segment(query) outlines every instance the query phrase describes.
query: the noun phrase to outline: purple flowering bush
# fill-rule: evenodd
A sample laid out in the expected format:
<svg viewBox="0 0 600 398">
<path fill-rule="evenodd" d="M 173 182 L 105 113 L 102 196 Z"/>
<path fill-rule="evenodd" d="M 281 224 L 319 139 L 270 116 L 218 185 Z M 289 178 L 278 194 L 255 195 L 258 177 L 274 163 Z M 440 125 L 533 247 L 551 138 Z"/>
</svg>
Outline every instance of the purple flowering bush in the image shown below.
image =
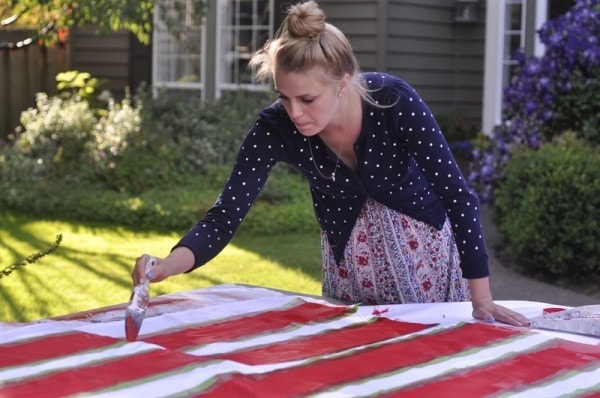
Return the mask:
<svg viewBox="0 0 600 398">
<path fill-rule="evenodd" d="M 600 0 L 578 0 L 574 7 L 559 17 L 549 21 L 538 31 L 541 42 L 547 47 L 543 57 L 526 57 L 522 51 L 515 55 L 518 65 L 515 75 L 503 93 L 504 99 L 503 121 L 494 130 L 484 146 L 475 149 L 473 153 L 474 161 L 468 178 L 483 202 L 491 202 L 495 185 L 505 177 L 505 167 L 513 152 L 520 148 L 536 148 L 567 130 L 573 130 L 587 140 L 596 144 L 600 144 L 600 134 L 598 130 L 600 123 L 600 33 Z"/>
</svg>

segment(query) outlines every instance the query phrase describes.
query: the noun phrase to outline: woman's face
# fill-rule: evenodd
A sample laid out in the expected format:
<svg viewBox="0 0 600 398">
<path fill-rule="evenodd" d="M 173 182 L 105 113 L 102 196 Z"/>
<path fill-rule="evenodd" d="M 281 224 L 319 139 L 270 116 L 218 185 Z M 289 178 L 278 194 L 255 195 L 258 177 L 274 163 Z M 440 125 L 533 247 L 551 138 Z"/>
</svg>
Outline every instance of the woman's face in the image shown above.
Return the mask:
<svg viewBox="0 0 600 398">
<path fill-rule="evenodd" d="M 320 133 L 331 123 L 336 123 L 340 101 L 339 93 L 343 89 L 342 85 L 332 86 L 330 79 L 322 67 L 314 67 L 304 72 L 292 72 L 276 71 L 274 78 L 275 88 L 288 115 L 294 123 L 301 134 L 305 136 L 312 136 Z"/>
</svg>

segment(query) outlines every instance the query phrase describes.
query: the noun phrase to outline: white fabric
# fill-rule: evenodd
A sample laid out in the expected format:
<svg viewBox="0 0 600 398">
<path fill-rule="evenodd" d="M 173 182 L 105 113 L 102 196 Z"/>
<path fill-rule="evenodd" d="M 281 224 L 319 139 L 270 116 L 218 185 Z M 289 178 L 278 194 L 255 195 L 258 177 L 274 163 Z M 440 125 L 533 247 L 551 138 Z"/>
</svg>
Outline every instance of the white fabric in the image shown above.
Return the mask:
<svg viewBox="0 0 600 398">
<path fill-rule="evenodd" d="M 120 339 L 113 344 L 34 363 L 0 369 L 0 385 L 24 378 L 34 378 L 49 372 L 74 369 L 85 364 L 163 349 L 161 346 L 140 341 L 131 343 L 125 343 L 124 317 L 126 304 L 109 308 L 109 312 L 98 311 L 71 315 L 68 320 L 48 319 L 26 324 L 0 324 L 0 345 L 27 341 L 33 337 L 48 336 L 75 330 Z M 244 285 L 220 285 L 214 287 L 162 296 L 155 299 L 158 304 L 151 306 L 140 332 L 140 337 L 164 332 L 181 325 L 197 326 L 223 319 L 234 319 L 239 316 L 292 305 L 300 299 L 334 306 L 339 304 L 316 297 Z M 315 336 L 327 331 L 368 322 L 376 316 L 412 323 L 439 324 L 421 331 L 390 338 L 388 342 L 405 340 L 420 334 L 429 334 L 438 329 L 450 328 L 464 322 L 478 322 L 472 318 L 470 302 L 453 303 L 358 306 L 355 312 L 331 320 L 299 325 L 269 334 L 268 338 L 258 334 L 242 341 L 218 342 L 196 347 L 187 347 L 185 353 L 200 356 L 231 353 L 243 347 L 256 347 L 281 341 L 289 341 L 301 336 Z M 590 345 L 600 345 L 600 338 L 538 329 L 535 333 L 520 334 L 464 355 L 442 357 L 413 367 L 406 367 L 371 378 L 335 386 L 327 391 L 322 391 L 316 396 L 337 397 L 377 394 L 412 383 L 423 382 L 461 370 L 466 370 L 487 364 L 512 352 L 526 351 L 545 344 L 556 337 Z M 94 392 L 93 396 L 122 397 L 140 396 L 149 397 L 161 397 L 185 394 L 205 383 L 209 384 L 223 374 L 259 374 L 309 363 L 313 358 L 254 365 L 249 365 L 231 360 L 217 359 L 187 366 L 142 379 L 135 383 L 121 383 L 117 389 L 106 389 Z M 577 374 L 566 374 L 548 388 L 541 385 L 535 386 L 522 393 L 528 396 L 555 396 L 572 393 L 580 388 L 598 389 L 600 364 L 592 366 Z M 500 301 L 499 303 L 531 318 L 541 315 L 544 308 L 558 306 L 554 304 L 523 301 Z M 360 350 L 365 347 L 352 347 L 334 354 L 320 355 L 320 359 L 342 356 L 347 352 Z"/>
</svg>

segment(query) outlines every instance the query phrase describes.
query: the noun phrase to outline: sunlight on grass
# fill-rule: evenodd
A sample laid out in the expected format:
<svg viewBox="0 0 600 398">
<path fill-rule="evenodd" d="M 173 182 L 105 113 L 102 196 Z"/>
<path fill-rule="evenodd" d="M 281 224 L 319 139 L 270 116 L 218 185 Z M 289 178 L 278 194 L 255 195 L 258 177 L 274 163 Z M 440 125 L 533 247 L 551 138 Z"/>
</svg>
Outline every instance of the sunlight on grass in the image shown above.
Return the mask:
<svg viewBox="0 0 600 398">
<path fill-rule="evenodd" d="M 28 321 L 122 303 L 129 299 L 131 284 L 130 273 L 136 257 L 147 252 L 163 258 L 179 238 L 179 234 L 166 234 L 137 232 L 117 227 L 99 226 L 81 226 L 67 222 L 47 221 L 31 221 L 25 218 L 5 215 L 0 215 L 0 269 L 52 244 L 57 234 L 63 234 L 63 240 L 58 250 L 34 264 L 27 265 L 0 280 L 0 321 Z M 271 242 L 269 237 L 258 237 L 258 244 L 252 236 L 240 239 L 241 245 L 231 244 L 212 262 L 191 273 L 174 277 L 151 287 L 151 296 L 193 289 L 224 283 L 243 283 L 313 294 L 320 294 L 318 248 L 314 250 L 310 259 L 312 269 L 308 270 L 287 261 L 285 265 L 270 256 L 259 255 L 255 250 L 249 250 L 248 246 L 269 246 Z M 290 243 L 299 239 L 289 236 Z"/>
</svg>

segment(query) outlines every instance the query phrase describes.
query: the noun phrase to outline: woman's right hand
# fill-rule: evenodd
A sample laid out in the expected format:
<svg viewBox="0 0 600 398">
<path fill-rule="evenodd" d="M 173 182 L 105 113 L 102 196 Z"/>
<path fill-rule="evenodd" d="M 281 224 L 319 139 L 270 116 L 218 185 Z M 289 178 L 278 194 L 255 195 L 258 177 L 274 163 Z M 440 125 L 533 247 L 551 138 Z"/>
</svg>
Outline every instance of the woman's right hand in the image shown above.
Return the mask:
<svg viewBox="0 0 600 398">
<path fill-rule="evenodd" d="M 192 268 L 194 261 L 194 255 L 190 250 L 184 247 L 179 247 L 171 252 L 169 256 L 163 259 L 155 257 L 156 263 L 149 269 L 145 266 L 153 256 L 145 254 L 137 258 L 132 274 L 132 280 L 134 287 L 145 279 L 152 283 L 159 282 L 167 278 L 187 271 Z"/>
<path fill-rule="evenodd" d="M 169 276 L 164 274 L 165 269 L 164 265 L 160 265 L 165 261 L 163 259 L 157 258 L 148 254 L 144 254 L 136 259 L 135 265 L 132 274 L 133 285 L 135 286 L 146 280 L 153 282 L 158 282 L 165 279 Z M 154 264 L 149 264 L 152 260 Z"/>
</svg>

